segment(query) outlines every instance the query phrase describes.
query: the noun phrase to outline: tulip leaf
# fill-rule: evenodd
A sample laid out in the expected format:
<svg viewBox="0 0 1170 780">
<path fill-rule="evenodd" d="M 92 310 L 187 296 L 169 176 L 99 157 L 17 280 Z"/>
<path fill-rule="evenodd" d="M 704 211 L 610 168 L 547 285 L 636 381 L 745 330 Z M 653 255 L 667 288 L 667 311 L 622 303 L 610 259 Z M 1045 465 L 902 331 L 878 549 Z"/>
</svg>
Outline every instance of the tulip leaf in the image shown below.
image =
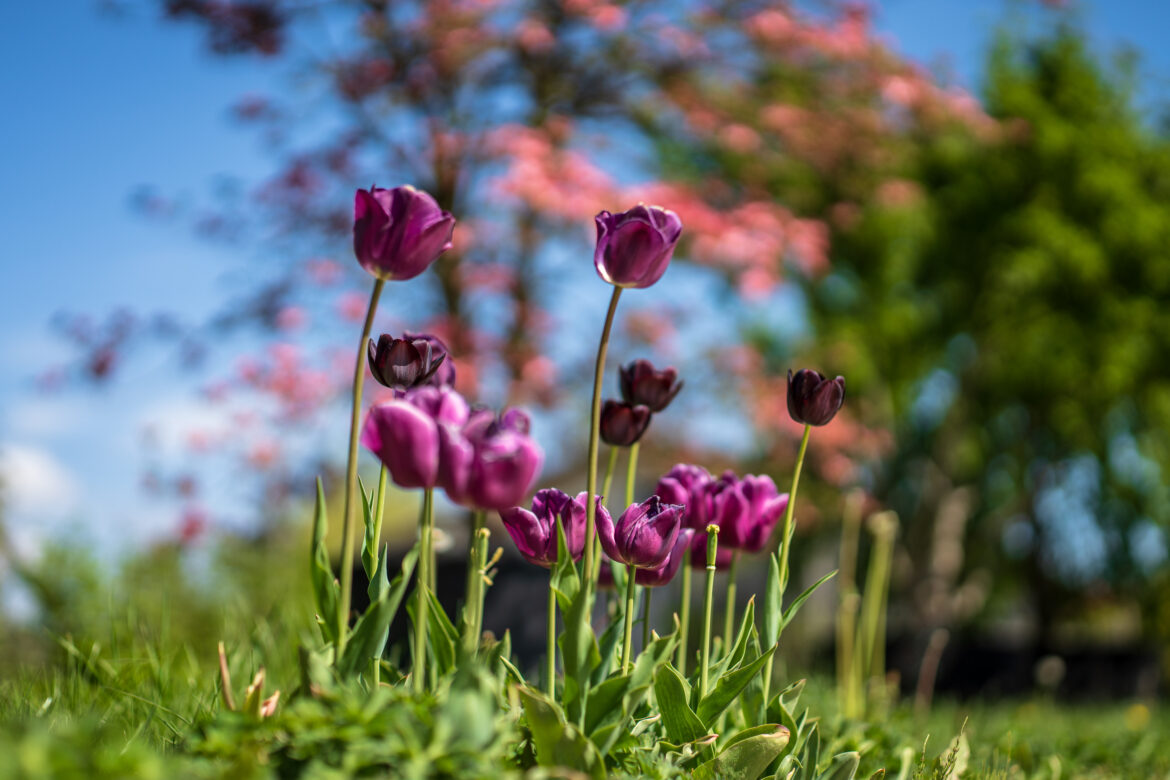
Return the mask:
<svg viewBox="0 0 1170 780">
<path fill-rule="evenodd" d="M 587 587 L 580 587 L 570 600 L 564 614 L 564 629 L 559 641 L 565 674 L 564 703 L 574 721 L 579 719 L 582 704 L 587 695 L 593 670 L 601 664 L 600 651 L 590 621 L 591 595 Z"/>
<path fill-rule="evenodd" d="M 691 776 L 698 780 L 757 780 L 772 761 L 778 757 L 789 742 L 790 734 L 785 727 L 772 724 L 751 728 L 735 735 L 715 758 L 697 767 Z"/>
<path fill-rule="evenodd" d="M 559 515 L 556 519 L 557 541 L 557 557 L 552 572 L 551 585 L 557 593 L 558 599 L 558 605 L 562 612 L 568 612 L 570 608 L 570 603 L 580 588 L 580 579 L 577 569 L 569 552 L 565 532 Z"/>
<path fill-rule="evenodd" d="M 816 590 L 836 574 L 838 570 L 833 570 L 823 576 L 813 584 L 803 591 L 784 611 L 781 623 L 781 630 L 788 625 L 801 607 Z"/>
<path fill-rule="evenodd" d="M 592 684 L 596 686 L 603 682 L 610 673 L 612 667 L 618 663 L 619 644 L 622 638 L 623 622 L 619 613 L 607 626 L 599 639 L 599 653 L 601 661 L 598 667 L 594 670 Z"/>
<path fill-rule="evenodd" d="M 819 775 L 817 780 L 853 780 L 859 767 L 860 761 L 860 755 L 856 750 L 835 755 L 827 769 Z"/>
<path fill-rule="evenodd" d="M 361 559 L 365 573 L 370 580 L 374 579 L 378 563 L 378 545 L 380 541 L 374 535 L 377 529 L 376 509 L 383 505 L 383 481 L 379 480 L 378 489 L 373 497 L 368 495 L 359 476 L 358 482 L 363 506 L 364 532 Z"/>
<path fill-rule="evenodd" d="M 783 592 L 780 582 L 780 568 L 778 554 L 768 555 L 768 571 L 763 601 L 762 628 L 762 636 L 761 641 L 764 646 L 773 646 L 778 642 L 782 626 L 782 610 Z"/>
<path fill-rule="evenodd" d="M 336 619 L 340 587 L 332 571 L 326 540 L 328 525 L 326 504 L 321 479 L 316 480 L 316 500 L 312 531 L 312 546 L 310 564 L 311 582 L 320 625 L 324 640 L 328 642 L 337 642 L 337 627 Z"/>
<path fill-rule="evenodd" d="M 714 687 L 699 703 L 696 714 L 707 729 L 713 727 L 717 719 L 731 703 L 737 698 L 752 679 L 763 669 L 764 665 L 771 662 L 775 647 L 771 647 L 760 657 L 719 678 Z"/>
<path fill-rule="evenodd" d="M 748 601 L 736 641 L 721 662 L 716 675 L 717 679 L 723 676 L 728 669 L 740 665 L 744 657 L 749 639 L 755 630 L 754 621 L 754 595 Z"/>
<path fill-rule="evenodd" d="M 606 716 L 619 714 L 618 708 L 622 699 L 629 687 L 630 681 L 630 675 L 621 675 L 610 678 L 591 688 L 586 709 L 586 715 L 584 725 L 586 733 L 591 735 Z"/>
<path fill-rule="evenodd" d="M 568 768 L 600 780 L 606 777 L 604 761 L 594 744 L 581 733 L 574 724 L 567 722 L 560 708 L 541 693 L 526 686 L 518 688 L 534 746 L 538 765 L 551 768 Z"/>
<path fill-rule="evenodd" d="M 380 597 L 372 602 L 355 625 L 344 652 L 336 665 L 341 676 L 350 676 L 365 668 L 370 658 L 380 658 L 387 640 L 389 628 L 400 606 L 419 554 L 417 543 L 404 557 L 399 572 Z M 379 567 L 385 577 L 385 563 Z M 384 552 L 383 561 L 389 558 Z"/>
<path fill-rule="evenodd" d="M 458 648 L 460 647 L 458 631 L 452 623 L 434 593 L 429 588 L 425 590 L 428 601 L 428 643 L 437 665 L 437 670 L 440 676 L 453 670 L 456 666 Z"/>
<path fill-rule="evenodd" d="M 667 663 L 658 668 L 654 676 L 654 691 L 662 721 L 668 739 L 677 744 L 683 744 L 693 742 L 707 735 L 707 731 L 689 704 L 690 693 L 688 685 L 681 675 L 671 664 Z"/>
</svg>

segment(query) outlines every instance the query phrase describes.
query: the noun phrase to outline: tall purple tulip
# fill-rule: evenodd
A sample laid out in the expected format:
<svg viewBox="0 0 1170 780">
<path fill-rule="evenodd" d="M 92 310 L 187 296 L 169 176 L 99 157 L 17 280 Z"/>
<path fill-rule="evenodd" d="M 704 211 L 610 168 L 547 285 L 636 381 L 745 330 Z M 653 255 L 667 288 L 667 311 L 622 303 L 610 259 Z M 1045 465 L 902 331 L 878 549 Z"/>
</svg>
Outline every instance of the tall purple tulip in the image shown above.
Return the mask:
<svg viewBox="0 0 1170 780">
<path fill-rule="evenodd" d="M 708 489 L 713 479 L 706 469 L 700 466 L 691 464 L 677 464 L 659 480 L 656 493 L 664 502 L 686 506 L 683 518 L 683 526 L 702 532 L 710 521 L 710 514 Z"/>
<path fill-rule="evenodd" d="M 429 194 L 406 185 L 390 189 L 373 187 L 369 190 L 357 190 L 355 197 L 353 237 L 355 254 L 360 264 L 372 275 L 383 280 L 407 280 L 418 276 L 445 251 L 450 248 L 455 218 L 441 208 Z"/>
<path fill-rule="evenodd" d="M 361 434 L 361 443 L 385 464 L 395 484 L 405 488 L 431 488 L 438 484 L 441 464 L 441 435 L 466 423 L 469 413 L 468 404 L 458 393 L 448 388 L 421 387 L 403 393 L 398 399 L 371 407 Z"/>
<path fill-rule="evenodd" d="M 831 381 L 813 369 L 802 369 L 795 374 L 790 370 L 788 374 L 787 397 L 788 412 L 794 421 L 813 426 L 823 426 L 832 420 L 842 406 L 845 395 L 845 380 L 840 375 Z"/>
<path fill-rule="evenodd" d="M 659 207 L 640 204 L 629 210 L 615 215 L 605 210 L 596 215 L 597 239 L 595 253 L 595 267 L 602 280 L 619 287 L 645 288 L 653 284 L 665 273 L 682 230 L 682 223 L 674 212 Z"/>
<path fill-rule="evenodd" d="M 779 494 L 774 481 L 768 476 L 745 475 L 741 480 L 729 471 L 723 479 L 725 486 L 712 496 L 712 521 L 720 527 L 720 545 L 749 552 L 758 552 L 764 548 L 774 528 L 787 507 L 788 494 Z"/>
<path fill-rule="evenodd" d="M 425 339 L 406 336 L 399 339 L 383 333 L 375 344 L 371 338 L 368 343 L 368 358 L 371 374 L 379 383 L 387 387 L 405 389 L 428 383 L 444 363 L 447 356 L 446 351 L 436 352 L 431 342 Z"/>
<path fill-rule="evenodd" d="M 578 494 L 575 498 L 557 489 L 544 489 L 537 492 L 533 499 L 531 511 L 522 507 L 513 507 L 500 512 L 501 520 L 522 556 L 532 563 L 548 568 L 556 563 L 558 551 L 557 534 L 557 519 L 561 522 L 569 552 L 574 561 L 580 560 L 584 549 L 586 513 L 586 496 L 584 492 Z M 599 515 L 607 512 L 596 496 L 596 511 Z"/>
<path fill-rule="evenodd" d="M 658 587 L 666 585 L 673 579 L 681 564 L 687 549 L 693 542 L 695 531 L 690 528 L 682 528 L 679 532 L 677 539 L 667 558 L 659 567 L 652 569 L 636 569 L 635 580 L 637 584 L 650 587 Z"/>
<path fill-rule="evenodd" d="M 640 359 L 619 368 L 621 394 L 624 401 L 629 404 L 647 406 L 653 414 L 660 412 L 666 408 L 682 388 L 683 382 L 679 380 L 677 370 L 671 367 L 658 371 L 648 360 Z"/>
<path fill-rule="evenodd" d="M 443 467 L 440 471 L 439 483 L 454 502 L 483 509 L 501 511 L 518 505 L 534 484 L 543 463 L 543 451 L 529 435 L 530 421 L 525 413 L 510 408 L 497 418 L 488 410 L 478 410 L 470 414 L 462 429 L 445 429 L 440 445 L 443 456 Z"/>
<path fill-rule="evenodd" d="M 679 533 L 683 506 L 664 504 L 656 494 L 646 500 L 629 506 L 616 522 L 604 515 L 598 515 L 597 526 L 602 548 L 611 559 L 636 568 L 657 568 L 663 564 L 673 549 Z"/>
</svg>

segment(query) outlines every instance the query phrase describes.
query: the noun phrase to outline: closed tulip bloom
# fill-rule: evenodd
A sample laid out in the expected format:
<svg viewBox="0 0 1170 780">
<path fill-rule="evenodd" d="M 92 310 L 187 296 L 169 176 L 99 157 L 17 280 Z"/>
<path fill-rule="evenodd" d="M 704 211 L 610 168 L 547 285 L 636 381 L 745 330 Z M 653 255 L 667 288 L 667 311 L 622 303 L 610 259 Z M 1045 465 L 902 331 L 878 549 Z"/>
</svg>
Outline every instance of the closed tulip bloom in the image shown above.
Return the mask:
<svg viewBox="0 0 1170 780">
<path fill-rule="evenodd" d="M 646 406 L 629 404 L 607 398 L 603 405 L 600 417 L 600 438 L 609 445 L 627 447 L 639 441 L 649 426 L 651 415 L 650 409 Z"/>
<path fill-rule="evenodd" d="M 790 370 L 788 374 L 787 399 L 788 411 L 793 420 L 813 426 L 822 426 L 831 421 L 843 404 L 845 393 L 845 380 L 840 375 L 831 381 L 813 369 L 802 369 L 795 374 Z"/>
<path fill-rule="evenodd" d="M 382 334 L 376 343 L 371 339 L 368 344 L 368 357 L 371 374 L 383 386 L 400 389 L 408 389 L 428 382 L 436 373 L 447 357 L 446 352 L 436 352 L 430 342 L 424 339 L 394 338 L 388 334 Z"/>
<path fill-rule="evenodd" d="M 779 494 L 775 484 L 769 476 L 746 475 L 741 480 L 729 471 L 721 480 L 724 486 L 712 495 L 712 521 L 720 526 L 720 546 L 751 552 L 758 552 L 764 548 L 775 526 L 786 509 L 788 502 L 788 494 Z"/>
<path fill-rule="evenodd" d="M 426 380 L 427 384 L 438 386 L 454 386 L 456 379 L 456 371 L 453 361 L 450 357 L 450 351 L 445 342 L 433 334 L 408 332 L 403 333 L 403 338 L 412 342 L 425 341 L 430 345 L 432 353 L 432 360 L 437 359 L 440 355 L 446 358 L 439 363 L 436 371 Z"/>
<path fill-rule="evenodd" d="M 644 501 L 630 505 L 615 523 L 607 516 L 597 516 L 597 528 L 603 550 L 611 559 L 636 568 L 657 568 L 663 564 L 673 549 L 679 533 L 683 506 L 664 504 L 656 494 Z"/>
<path fill-rule="evenodd" d="M 403 393 L 398 399 L 371 407 L 361 434 L 361 442 L 385 464 L 395 484 L 405 488 L 431 488 L 437 484 L 440 470 L 440 431 L 446 428 L 457 427 L 467 420 L 468 412 L 467 403 L 454 391 L 425 387 Z"/>
<path fill-rule="evenodd" d="M 455 220 L 451 214 L 443 210 L 430 195 L 410 186 L 401 186 L 393 189 L 373 187 L 369 190 L 357 190 L 355 197 L 353 236 L 355 254 L 360 264 L 375 277 L 385 280 L 408 280 L 421 274 L 445 251 L 450 248 Z"/>
<path fill-rule="evenodd" d="M 575 498 L 557 489 L 544 489 L 537 492 L 533 499 L 531 511 L 522 507 L 513 507 L 499 512 L 502 522 L 522 555 L 530 562 L 548 568 L 555 564 L 558 552 L 557 533 L 557 519 L 562 524 L 569 553 L 574 561 L 580 560 L 584 549 L 586 516 L 586 495 L 583 491 Z M 605 512 L 599 497 L 595 497 L 597 515 Z"/>
<path fill-rule="evenodd" d="M 683 526 L 699 531 L 704 530 L 710 521 L 709 494 L 709 487 L 713 480 L 712 476 L 701 466 L 690 464 L 677 464 L 660 479 L 655 492 L 665 502 L 684 506 Z"/>
<path fill-rule="evenodd" d="M 620 384 L 622 397 L 625 402 L 634 405 L 642 405 L 648 407 L 652 413 L 658 413 L 666 408 L 682 388 L 683 383 L 678 378 L 676 369 L 669 367 L 660 371 L 655 369 L 649 361 L 641 359 L 632 362 L 619 369 Z"/>
<path fill-rule="evenodd" d="M 650 587 L 659 587 L 669 584 L 679 569 L 688 547 L 692 544 L 695 531 L 690 528 L 682 528 L 679 533 L 674 546 L 664 563 L 655 569 L 637 569 L 635 573 L 635 580 L 637 584 Z"/>
<path fill-rule="evenodd" d="M 652 285 L 665 273 L 682 230 L 682 223 L 674 212 L 654 206 L 640 204 L 629 210 L 615 215 L 603 210 L 596 216 L 597 240 L 595 251 L 595 268 L 603 280 L 616 286 L 642 288 Z"/>
<path fill-rule="evenodd" d="M 497 418 L 486 410 L 478 410 L 470 415 L 462 429 L 449 428 L 442 432 L 440 447 L 443 453 L 443 467 L 439 476 L 439 482 L 453 501 L 483 509 L 501 511 L 519 504 L 536 480 L 543 462 L 543 451 L 527 432 L 530 425 L 527 415 L 517 410 L 507 410 Z"/>
</svg>

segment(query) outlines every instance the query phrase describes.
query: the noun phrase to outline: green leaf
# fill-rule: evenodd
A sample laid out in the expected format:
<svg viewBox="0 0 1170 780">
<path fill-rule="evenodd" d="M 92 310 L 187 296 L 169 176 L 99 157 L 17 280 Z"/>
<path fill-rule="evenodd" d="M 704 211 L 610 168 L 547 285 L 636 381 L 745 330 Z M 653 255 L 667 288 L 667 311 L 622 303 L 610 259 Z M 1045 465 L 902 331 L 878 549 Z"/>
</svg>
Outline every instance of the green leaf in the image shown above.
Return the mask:
<svg viewBox="0 0 1170 780">
<path fill-rule="evenodd" d="M 629 687 L 630 679 L 629 675 L 620 675 L 611 678 L 591 688 L 587 704 L 585 721 L 584 725 L 586 734 L 592 734 L 603 719 L 608 715 L 614 715 L 620 705 L 621 701 Z"/>
<path fill-rule="evenodd" d="M 856 750 L 835 755 L 828 768 L 818 776 L 818 780 L 853 780 L 860 763 L 860 755 Z"/>
<path fill-rule="evenodd" d="M 359 476 L 358 480 L 359 490 L 362 500 L 364 533 L 361 554 L 361 559 L 367 578 L 372 581 L 376 572 L 378 561 L 377 550 L 378 540 L 373 538 L 375 523 L 373 504 Z"/>
<path fill-rule="evenodd" d="M 574 572 L 569 582 L 577 591 L 570 597 L 558 591 L 558 598 L 567 602 L 567 609 L 563 610 L 564 628 L 558 642 L 560 647 L 565 675 L 563 702 L 572 720 L 578 721 L 581 714 L 581 705 L 589 688 L 593 670 L 601 664 L 600 653 L 590 620 L 591 595 L 587 587 L 576 587 L 576 574 L 570 562 L 568 569 Z"/>
<path fill-rule="evenodd" d="M 559 517 L 556 522 L 557 526 L 557 542 L 558 550 L 556 562 L 552 569 L 551 586 L 557 593 L 560 608 L 562 612 L 568 612 L 571 602 L 576 595 L 580 587 L 580 579 L 577 569 L 569 552 L 564 530 Z"/>
<path fill-rule="evenodd" d="M 426 594 L 428 601 L 428 645 L 437 665 L 437 672 L 441 676 L 450 672 L 456 667 L 458 651 L 460 646 L 459 635 L 434 593 L 427 589 Z"/>
<path fill-rule="evenodd" d="M 803 756 L 802 767 L 802 776 L 808 780 L 813 780 L 819 761 L 820 744 L 819 729 L 818 725 L 814 724 L 810 731 Z"/>
<path fill-rule="evenodd" d="M 764 592 L 762 622 L 762 645 L 767 646 L 773 646 L 778 642 L 782 626 L 782 609 L 783 593 L 780 583 L 780 571 L 778 553 L 774 553 L 768 556 L 768 573 Z"/>
<path fill-rule="evenodd" d="M 719 666 L 715 677 L 720 678 L 731 668 L 739 665 L 743 660 L 750 637 L 755 632 L 754 621 L 754 596 L 749 599 L 746 606 L 744 616 L 742 620 L 736 642 L 725 656 Z"/>
<path fill-rule="evenodd" d="M 340 589 L 331 567 L 326 540 L 328 525 L 327 512 L 322 483 L 319 477 L 316 482 L 316 501 L 312 531 L 312 545 L 310 565 L 310 577 L 321 630 L 325 642 L 336 642 L 338 637 L 336 619 Z"/>
<path fill-rule="evenodd" d="M 713 759 L 697 767 L 692 775 L 696 780 L 757 780 L 771 762 L 777 758 L 787 745 L 790 738 L 788 730 L 782 726 L 770 724 L 743 731 L 731 739 L 726 747 Z"/>
<path fill-rule="evenodd" d="M 600 780 L 606 777 L 604 762 L 596 747 L 572 724 L 567 722 L 560 708 L 541 693 L 525 686 L 518 689 L 532 736 L 537 762 L 540 766 L 568 768 Z"/>
<path fill-rule="evenodd" d="M 611 667 L 618 664 L 617 652 L 622 638 L 623 623 L 620 614 L 610 621 L 603 632 L 599 641 L 599 654 L 601 662 L 593 672 L 592 684 L 596 686 L 603 682 L 610 673 Z"/>
<path fill-rule="evenodd" d="M 816 589 L 835 575 L 838 570 L 833 570 L 822 577 L 816 582 L 800 594 L 784 611 L 781 624 L 781 629 L 787 626 L 795 616 L 800 608 Z"/>
<path fill-rule="evenodd" d="M 654 690 L 658 707 L 668 739 L 677 744 L 689 743 L 706 736 L 707 732 L 702 722 L 689 705 L 690 693 L 688 685 L 681 675 L 670 663 L 660 666 L 654 676 Z"/>
<path fill-rule="evenodd" d="M 417 544 L 404 557 L 400 570 L 381 598 L 372 602 L 355 626 L 342 656 L 337 663 L 338 672 L 343 676 L 350 676 L 366 668 L 370 659 L 380 657 L 385 646 L 389 627 L 399 608 L 418 557 Z"/>
<path fill-rule="evenodd" d="M 707 729 L 712 728 L 716 720 L 739 695 L 748 684 L 763 668 L 765 664 L 770 662 L 776 647 L 772 647 L 759 657 L 752 661 L 720 678 L 708 695 L 701 700 L 697 709 L 697 716 Z"/>
</svg>

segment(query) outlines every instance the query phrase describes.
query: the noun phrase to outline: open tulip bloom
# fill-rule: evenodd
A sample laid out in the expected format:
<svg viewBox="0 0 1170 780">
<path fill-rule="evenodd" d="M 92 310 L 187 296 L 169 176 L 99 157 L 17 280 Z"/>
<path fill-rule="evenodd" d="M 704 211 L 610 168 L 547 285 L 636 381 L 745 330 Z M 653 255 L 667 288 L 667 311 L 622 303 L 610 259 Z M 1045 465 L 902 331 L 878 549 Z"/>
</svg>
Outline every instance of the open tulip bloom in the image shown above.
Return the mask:
<svg viewBox="0 0 1170 780">
<path fill-rule="evenodd" d="M 586 510 L 586 499 L 584 491 L 573 497 L 557 489 L 542 489 L 535 494 L 531 510 L 520 507 L 513 507 L 499 512 L 505 528 L 523 557 L 534 564 L 550 569 L 557 560 L 557 521 L 559 520 L 564 533 L 568 550 L 574 561 L 580 560 L 583 552 Z M 600 497 L 595 497 L 597 514 L 608 514 L 600 502 Z"/>
<path fill-rule="evenodd" d="M 451 248 L 455 218 L 441 208 L 430 195 L 407 185 L 389 189 L 372 187 L 368 190 L 358 190 L 355 196 L 353 237 L 355 254 L 360 264 L 372 275 L 383 280 L 409 280 L 421 274 L 445 251 Z"/>
<path fill-rule="evenodd" d="M 376 343 L 371 339 L 368 344 L 368 362 L 372 376 L 381 384 L 389 388 L 406 389 L 430 382 L 447 358 L 446 350 L 436 350 L 434 344 L 426 338 L 394 338 L 388 334 L 382 334 Z"/>
<path fill-rule="evenodd" d="M 629 210 L 615 214 L 603 210 L 596 217 L 597 239 L 594 257 L 596 270 L 603 280 L 618 287 L 645 288 L 657 282 L 666 271 L 682 231 L 682 223 L 673 211 L 654 206 L 640 204 Z"/>
</svg>

